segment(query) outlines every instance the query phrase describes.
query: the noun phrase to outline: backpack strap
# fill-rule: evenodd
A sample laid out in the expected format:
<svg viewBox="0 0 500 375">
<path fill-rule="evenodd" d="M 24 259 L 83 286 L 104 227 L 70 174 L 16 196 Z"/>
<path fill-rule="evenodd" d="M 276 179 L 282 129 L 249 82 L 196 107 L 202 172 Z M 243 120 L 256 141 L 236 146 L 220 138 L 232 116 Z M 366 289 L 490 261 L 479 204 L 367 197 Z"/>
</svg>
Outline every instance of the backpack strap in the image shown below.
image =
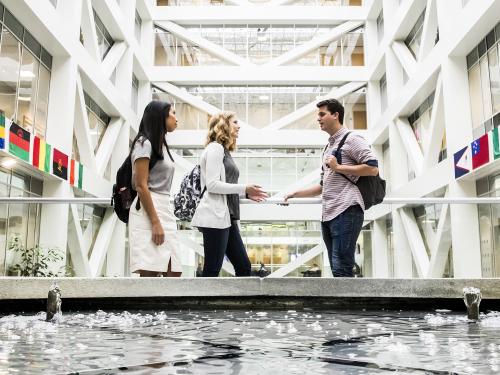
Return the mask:
<svg viewBox="0 0 500 375">
<path fill-rule="evenodd" d="M 351 132 L 347 132 L 340 142 L 335 153 L 335 155 L 337 159 L 338 162 L 339 160 L 338 156 L 340 155 L 341 148 L 342 148 L 347 138 Z M 356 185 L 356 183 L 349 178 L 344 174 L 343 173 L 335 172 L 337 173 L 353 184 Z M 341 164 L 343 163 L 338 163 Z"/>
<path fill-rule="evenodd" d="M 157 156 L 156 158 L 155 156 L 153 152 L 152 152 L 149 164 L 149 172 L 154 167 L 158 160 Z M 140 202 L 140 198 L 138 196 L 136 204 L 136 211 L 140 210 L 141 206 Z"/>
</svg>

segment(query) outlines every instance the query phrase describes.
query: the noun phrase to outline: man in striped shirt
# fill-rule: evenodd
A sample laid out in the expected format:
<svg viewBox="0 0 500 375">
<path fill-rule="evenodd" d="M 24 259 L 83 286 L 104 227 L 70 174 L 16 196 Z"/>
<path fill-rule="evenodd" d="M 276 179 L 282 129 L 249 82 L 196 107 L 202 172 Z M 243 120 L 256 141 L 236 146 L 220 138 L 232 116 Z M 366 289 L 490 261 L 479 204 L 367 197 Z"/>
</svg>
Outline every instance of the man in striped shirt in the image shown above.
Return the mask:
<svg viewBox="0 0 500 375">
<path fill-rule="evenodd" d="M 357 239 L 361 230 L 364 218 L 364 203 L 360 192 L 355 183 L 360 176 L 376 176 L 378 172 L 378 162 L 364 138 L 359 135 L 352 133 L 343 125 L 344 109 L 341 103 L 334 99 L 328 99 L 318 103 L 318 121 L 321 129 L 331 135 L 322 155 L 322 163 L 321 182 L 311 187 L 293 192 L 285 196 L 285 202 L 290 198 L 313 197 L 322 194 L 322 233 L 328 252 L 330 264 L 334 277 L 353 277 L 354 257 Z M 346 135 L 345 142 L 337 154 L 337 148 Z M 350 181 L 344 177 L 348 177 Z"/>
</svg>

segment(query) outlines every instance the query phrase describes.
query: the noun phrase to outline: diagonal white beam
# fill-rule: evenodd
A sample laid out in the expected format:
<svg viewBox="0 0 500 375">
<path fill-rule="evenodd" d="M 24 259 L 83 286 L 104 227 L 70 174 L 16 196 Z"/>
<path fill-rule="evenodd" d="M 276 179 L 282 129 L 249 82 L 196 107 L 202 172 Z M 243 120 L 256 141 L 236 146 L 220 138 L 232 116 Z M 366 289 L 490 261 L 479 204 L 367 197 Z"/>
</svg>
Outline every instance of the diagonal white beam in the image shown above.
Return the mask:
<svg viewBox="0 0 500 375">
<path fill-rule="evenodd" d="M 409 77 L 415 72 L 417 66 L 417 62 L 409 49 L 404 42 L 398 41 L 394 41 L 391 46 L 396 56 L 400 62 L 403 68 L 406 72 Z"/>
<path fill-rule="evenodd" d="M 162 46 L 167 56 L 167 64 L 169 65 L 173 65 L 177 64 L 175 54 L 165 34 L 161 33 L 158 34 L 160 40 L 162 44 Z"/>
<path fill-rule="evenodd" d="M 190 66 L 194 66 L 195 64 L 194 60 L 193 59 L 193 51 L 190 51 L 188 47 L 186 42 L 182 41 L 181 42 L 182 48 L 185 54 L 187 59 Z"/>
<path fill-rule="evenodd" d="M 432 108 L 431 119 L 429 125 L 429 130 L 427 133 L 422 135 L 425 136 L 424 150 L 423 171 L 431 168 L 438 163 L 439 157 L 439 153 L 441 149 L 443 137 L 445 133 L 445 123 L 442 92 L 442 79 L 440 74 L 437 81 L 433 105 Z"/>
<path fill-rule="evenodd" d="M 334 40 L 339 38 L 344 34 L 349 32 L 363 25 L 363 22 L 357 21 L 347 21 L 336 27 L 329 33 L 315 37 L 310 41 L 291 50 L 263 65 L 264 66 L 280 66 L 291 62 L 324 45 Z"/>
<path fill-rule="evenodd" d="M 263 130 L 277 130 L 281 129 L 310 114 L 315 112 L 317 110 L 316 103 L 320 100 L 318 100 L 310 103 L 285 116 L 278 120 L 263 128 Z M 331 92 L 324 96 L 324 98 L 328 98 L 333 97 L 339 100 L 351 93 L 357 90 L 366 85 L 366 82 L 349 82 L 340 87 L 333 89 Z"/>
<path fill-rule="evenodd" d="M 117 66 L 120 60 L 123 56 L 125 52 L 127 47 L 125 42 L 117 42 L 113 44 L 113 45 L 106 55 L 101 65 L 102 70 L 106 77 L 110 77 L 114 70 Z"/>
<path fill-rule="evenodd" d="M 276 278 L 283 277 L 320 254 L 324 252 L 325 246 L 322 242 L 298 257 L 293 261 L 280 268 L 266 277 L 270 278 Z"/>
<path fill-rule="evenodd" d="M 101 271 L 107 251 L 109 247 L 112 236 L 116 223 L 118 219 L 114 212 L 112 208 L 107 208 L 105 215 L 99 229 L 96 240 L 93 247 L 92 252 L 89 263 L 92 277 L 97 277 Z"/>
<path fill-rule="evenodd" d="M 167 82 L 154 82 L 153 84 L 162 90 L 166 92 L 200 110 L 205 112 L 210 115 L 214 115 L 220 112 L 222 110 L 198 98 L 184 90 L 180 89 L 176 86 Z M 256 129 L 240 120 L 239 123 L 243 129 Z"/>
<path fill-rule="evenodd" d="M 344 46 L 344 50 L 342 55 L 343 57 L 343 65 L 347 65 L 350 66 L 352 61 L 352 53 L 356 47 L 357 45 L 358 39 L 360 38 L 361 34 L 362 33 L 357 33 L 349 35 L 348 34 L 349 44 L 349 45 L 346 49 Z"/>
<path fill-rule="evenodd" d="M 400 214 L 403 226 L 413 257 L 414 262 L 416 266 L 419 277 L 422 278 L 427 274 L 429 267 L 429 260 L 425 246 L 414 215 L 410 208 L 400 208 Z"/>
<path fill-rule="evenodd" d="M 435 241 L 431 245 L 431 258 L 429 264 L 429 269 L 426 276 L 428 278 L 441 278 L 443 275 L 448 257 L 449 250 L 451 246 L 451 235 L 449 215 L 448 216 L 449 209 L 449 205 L 445 203 L 442 207 L 437 229 Z"/>
<path fill-rule="evenodd" d="M 423 162 L 423 155 L 414 133 L 407 119 L 401 118 L 397 118 L 395 122 L 400 135 L 406 150 L 411 163 L 417 175 L 421 174 Z"/>
<path fill-rule="evenodd" d="M 101 60 L 98 43 L 97 33 L 96 31 L 92 5 L 90 0 L 83 0 L 82 18 L 81 23 L 81 27 L 84 43 L 84 47 L 95 60 L 96 61 L 100 62 Z"/>
<path fill-rule="evenodd" d="M 301 188 L 312 185 L 314 183 L 319 181 L 320 174 L 321 172 L 320 168 L 319 168 L 312 171 L 308 174 L 289 186 L 284 190 L 278 192 L 270 198 L 272 199 L 284 197 L 286 193 L 295 191 Z"/>
<path fill-rule="evenodd" d="M 74 271 L 76 276 L 85 277 L 91 277 L 91 272 L 87 256 L 87 253 L 84 247 L 83 237 L 78 214 L 77 205 L 71 203 L 70 208 L 70 219 L 68 225 L 68 248 L 70 253 Z"/>
<path fill-rule="evenodd" d="M 438 28 L 438 20 L 437 15 L 436 0 L 427 0 L 426 11 L 424 19 L 423 28 L 421 39 L 421 42 L 418 53 L 418 61 L 421 61 L 425 58 L 435 45 L 435 41 Z"/>
<path fill-rule="evenodd" d="M 178 237 L 180 242 L 189 249 L 193 251 L 197 254 L 203 257 L 205 256 L 203 247 L 198 244 L 190 238 L 185 235 L 188 233 L 181 233 L 184 231 L 178 231 L 179 236 Z M 230 274 L 234 276 L 235 274 L 234 267 L 233 269 L 233 265 L 225 260 L 223 262 L 222 269 L 223 269 Z"/>
<path fill-rule="evenodd" d="M 124 123 L 123 118 L 113 118 L 110 123 L 107 127 L 96 154 L 97 172 L 99 176 L 103 175 L 113 152 L 115 144 L 119 136 L 120 131 Z"/>
<path fill-rule="evenodd" d="M 80 162 L 93 170 L 97 170 L 97 164 L 90 136 L 90 130 L 84 96 L 82 83 L 80 76 L 78 74 L 76 87 L 77 91 L 75 110 L 75 120 L 74 129 L 80 155 Z"/>
<path fill-rule="evenodd" d="M 157 21 L 157 25 L 173 34 L 179 38 L 185 41 L 198 46 L 212 55 L 232 64 L 243 66 L 251 66 L 255 65 L 243 58 L 206 39 L 201 37 L 174 23 L 169 21 Z"/>
</svg>

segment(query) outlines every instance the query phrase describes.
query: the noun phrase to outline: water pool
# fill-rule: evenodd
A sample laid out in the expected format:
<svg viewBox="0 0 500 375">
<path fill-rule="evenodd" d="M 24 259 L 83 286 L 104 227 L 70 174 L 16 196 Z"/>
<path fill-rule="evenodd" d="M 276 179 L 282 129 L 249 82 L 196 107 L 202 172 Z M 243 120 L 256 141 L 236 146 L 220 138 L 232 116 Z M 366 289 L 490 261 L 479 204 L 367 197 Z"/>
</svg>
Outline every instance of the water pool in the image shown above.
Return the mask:
<svg viewBox="0 0 500 375">
<path fill-rule="evenodd" d="M 138 374 L 396 374 L 498 374 L 500 370 L 500 313 L 483 314 L 480 323 L 469 322 L 464 315 L 448 311 L 414 312 L 364 311 L 356 312 L 340 311 L 328 312 L 305 309 L 282 311 L 222 311 L 134 311 L 126 312 L 104 311 L 64 314 L 58 323 L 45 323 L 45 312 L 34 315 L 8 315 L 0 318 L 0 374 L 114 374 L 119 373 Z"/>
</svg>

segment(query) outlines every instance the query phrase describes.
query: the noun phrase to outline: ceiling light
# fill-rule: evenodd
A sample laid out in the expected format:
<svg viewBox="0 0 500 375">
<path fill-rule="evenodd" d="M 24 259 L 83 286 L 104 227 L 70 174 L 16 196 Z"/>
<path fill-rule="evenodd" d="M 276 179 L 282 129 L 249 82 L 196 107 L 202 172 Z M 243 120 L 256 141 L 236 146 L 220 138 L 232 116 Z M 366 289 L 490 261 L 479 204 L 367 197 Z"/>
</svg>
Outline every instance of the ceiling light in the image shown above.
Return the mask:
<svg viewBox="0 0 500 375">
<path fill-rule="evenodd" d="M 31 101 L 31 97 L 18 96 L 18 100 L 23 101 Z"/>
<path fill-rule="evenodd" d="M 261 95 L 259 96 L 259 100 L 265 101 L 263 100 L 269 100 L 269 96 L 265 95 Z"/>
<path fill-rule="evenodd" d="M 3 158 L 0 164 L 2 166 L 6 168 L 11 168 L 16 164 L 16 160 L 12 158 Z"/>
</svg>

